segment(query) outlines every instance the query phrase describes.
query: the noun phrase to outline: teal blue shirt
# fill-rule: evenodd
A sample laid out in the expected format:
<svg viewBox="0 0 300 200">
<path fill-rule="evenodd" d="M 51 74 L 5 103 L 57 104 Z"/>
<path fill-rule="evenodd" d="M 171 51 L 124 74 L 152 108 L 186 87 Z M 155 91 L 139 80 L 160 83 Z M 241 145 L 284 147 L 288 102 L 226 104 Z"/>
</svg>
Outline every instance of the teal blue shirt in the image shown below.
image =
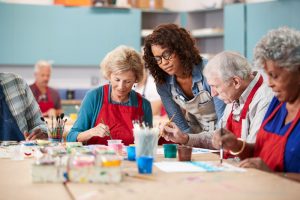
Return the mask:
<svg viewBox="0 0 300 200">
<path fill-rule="evenodd" d="M 78 114 L 78 118 L 67 136 L 67 141 L 69 142 L 73 142 L 77 141 L 77 137 L 79 133 L 83 132 L 90 129 L 94 127 L 95 125 L 96 120 L 103 103 L 103 86 L 94 89 L 88 92 L 83 100 Z M 142 98 L 142 106 L 144 114 L 144 122 L 149 125 L 152 126 L 153 122 L 152 111 L 150 102 L 144 98 Z M 134 91 L 132 89 L 129 95 L 129 101 L 123 104 L 123 105 L 130 106 L 138 106 L 138 102 L 137 93 Z M 111 101 L 110 96 L 111 86 L 109 86 L 109 102 L 111 102 L 115 104 L 118 104 L 116 103 Z"/>
</svg>

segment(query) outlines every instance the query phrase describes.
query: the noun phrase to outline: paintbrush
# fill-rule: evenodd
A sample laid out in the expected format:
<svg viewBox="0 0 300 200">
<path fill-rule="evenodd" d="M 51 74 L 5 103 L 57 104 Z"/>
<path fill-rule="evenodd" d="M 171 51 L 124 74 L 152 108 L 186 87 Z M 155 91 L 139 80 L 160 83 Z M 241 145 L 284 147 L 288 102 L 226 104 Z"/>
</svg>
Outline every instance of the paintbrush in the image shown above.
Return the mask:
<svg viewBox="0 0 300 200">
<path fill-rule="evenodd" d="M 105 132 L 110 138 L 112 141 L 112 137 L 109 131 L 106 130 L 102 127 L 100 125 L 100 129 L 101 127 L 104 131 L 105 130 Z M 107 125 L 105 124 L 103 119 L 101 119 L 102 123 L 102 124 Z"/>
<path fill-rule="evenodd" d="M 167 125 L 169 125 L 172 121 L 176 113 L 175 112 L 166 124 Z M 159 135 L 159 139 L 163 134 L 163 131 L 161 131 Z"/>
</svg>

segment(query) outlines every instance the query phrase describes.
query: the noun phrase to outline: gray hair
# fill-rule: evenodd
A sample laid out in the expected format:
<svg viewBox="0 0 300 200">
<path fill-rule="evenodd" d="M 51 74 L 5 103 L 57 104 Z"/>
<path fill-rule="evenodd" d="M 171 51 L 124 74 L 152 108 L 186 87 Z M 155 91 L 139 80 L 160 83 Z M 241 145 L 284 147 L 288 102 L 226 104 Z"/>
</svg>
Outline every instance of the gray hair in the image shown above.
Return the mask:
<svg viewBox="0 0 300 200">
<path fill-rule="evenodd" d="M 300 32 L 296 30 L 286 27 L 280 27 L 280 28 L 269 31 L 257 44 L 254 50 L 254 62 L 257 67 L 263 67 L 267 60 L 271 60 L 275 62 L 279 67 L 285 68 L 292 71 L 296 70 L 300 65 Z"/>
<path fill-rule="evenodd" d="M 250 64 L 245 57 L 236 52 L 228 51 L 224 51 L 216 55 L 209 61 L 205 67 L 204 72 L 205 75 L 212 74 L 219 75 L 222 80 L 226 81 L 235 76 L 239 77 L 244 80 L 249 78 L 251 73 L 252 73 L 251 66 Z"/>
<path fill-rule="evenodd" d="M 106 79 L 109 79 L 111 74 L 114 73 L 121 73 L 127 71 L 133 71 L 136 77 L 136 82 L 140 82 L 143 78 L 144 74 L 144 67 L 142 62 L 141 55 L 135 50 L 133 48 L 122 45 L 123 46 L 119 46 L 107 54 L 103 60 L 100 65 L 103 75 Z"/>
<path fill-rule="evenodd" d="M 34 72 L 38 72 L 41 68 L 46 68 L 46 67 L 51 69 L 52 72 L 52 62 L 44 60 L 40 60 L 38 61 L 37 61 L 34 67 Z"/>
</svg>

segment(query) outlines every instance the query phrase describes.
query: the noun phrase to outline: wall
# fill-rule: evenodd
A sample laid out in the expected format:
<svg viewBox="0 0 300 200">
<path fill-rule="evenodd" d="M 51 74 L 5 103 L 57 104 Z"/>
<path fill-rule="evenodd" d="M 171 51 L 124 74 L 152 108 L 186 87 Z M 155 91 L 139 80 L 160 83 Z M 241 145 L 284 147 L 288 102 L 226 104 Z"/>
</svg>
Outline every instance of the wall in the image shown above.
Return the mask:
<svg viewBox="0 0 300 200">
<path fill-rule="evenodd" d="M 56 66 L 54 64 L 51 80 L 49 84 L 53 87 L 59 89 L 79 89 L 77 88 L 85 89 L 89 89 L 108 82 L 103 77 L 100 72 L 99 67 L 95 66 L 72 67 Z M 26 80 L 28 84 L 34 83 L 33 66 L 24 65 L 20 66 L 12 66 L 14 65 L 5 66 L 1 65 L 0 70 L 2 72 L 10 72 L 15 73 L 21 76 Z"/>
<path fill-rule="evenodd" d="M 277 28 L 281 26 L 288 26 L 300 30 L 300 14 L 299 10 L 300 6 L 300 1 L 296 0 L 283 0 L 281 1 L 274 1 L 262 3 L 241 4 L 229 5 L 225 7 L 225 44 L 224 49 L 237 51 L 241 53 L 247 57 L 251 61 L 253 58 L 253 50 L 256 44 L 260 39 L 264 35 L 271 29 Z"/>
<path fill-rule="evenodd" d="M 106 53 L 121 44 L 128 45 L 140 50 L 140 41 L 135 38 L 140 38 L 140 11 L 135 9 L 119 9 L 76 7 L 50 6 L 11 4 L 0 3 L 0 22 L 1 26 L 0 33 L 0 42 L 1 46 L 0 53 L 0 64 L 34 64 L 37 60 L 42 59 L 54 60 L 57 65 L 98 65 Z"/>
</svg>

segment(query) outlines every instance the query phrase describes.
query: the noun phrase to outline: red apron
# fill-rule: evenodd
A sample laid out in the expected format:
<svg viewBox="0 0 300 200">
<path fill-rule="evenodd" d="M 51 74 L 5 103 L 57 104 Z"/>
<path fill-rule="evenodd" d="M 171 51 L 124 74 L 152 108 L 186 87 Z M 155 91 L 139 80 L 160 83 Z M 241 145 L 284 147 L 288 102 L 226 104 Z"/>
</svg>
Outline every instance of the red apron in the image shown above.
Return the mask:
<svg viewBox="0 0 300 200">
<path fill-rule="evenodd" d="M 283 103 L 280 103 L 270 115 L 262 124 L 257 135 L 257 139 L 255 144 L 254 157 L 259 157 L 266 163 L 269 168 L 275 171 L 284 171 L 284 159 L 285 147 L 289 136 L 296 125 L 300 117 L 300 110 L 298 111 L 297 116 L 293 120 L 291 124 L 286 133 L 282 136 L 275 133 L 269 132 L 264 129 L 265 125 L 270 121 L 281 107 L 282 107 Z"/>
<path fill-rule="evenodd" d="M 137 93 L 138 102 L 138 106 L 128 106 L 116 104 L 109 103 L 109 85 L 103 85 L 103 104 L 97 118 L 94 126 L 96 126 L 100 123 L 104 123 L 101 121 L 103 120 L 105 124 L 109 127 L 111 135 L 113 139 L 121 139 L 125 145 L 134 144 L 133 130 L 133 126 L 132 121 L 137 120 L 141 121 L 144 116 L 142 105 L 142 96 Z M 102 138 L 98 136 L 93 136 L 88 142 L 88 144 L 107 144 L 107 140 L 110 140 L 109 135 Z"/>
<path fill-rule="evenodd" d="M 46 91 L 47 101 L 43 100 L 41 100 L 38 102 L 41 112 L 44 113 L 48 111 L 50 109 L 55 107 L 53 100 L 52 100 L 50 91 L 48 87 L 47 88 L 47 93 Z"/>
<path fill-rule="evenodd" d="M 238 137 L 240 138 L 241 137 L 242 125 L 242 120 L 245 119 L 249 108 L 250 103 L 251 103 L 254 96 L 257 91 L 262 84 L 263 83 L 263 79 L 262 76 L 260 76 L 258 81 L 253 88 L 250 93 L 241 112 L 239 121 L 234 120 L 233 117 L 233 109 L 231 112 L 227 120 L 226 125 L 226 129 L 227 129 L 233 133 Z"/>
<path fill-rule="evenodd" d="M 226 125 L 226 129 L 227 129 L 233 133 L 239 138 L 241 137 L 242 127 L 242 120 L 245 119 L 249 108 L 250 103 L 251 103 L 254 96 L 257 91 L 262 84 L 263 83 L 263 79 L 262 76 L 260 76 L 258 81 L 252 89 L 245 103 L 241 113 L 239 121 L 234 120 L 233 117 L 233 109 L 231 112 L 227 120 Z M 229 152 L 225 152 L 224 157 L 225 158 L 233 157 L 235 156 L 231 156 Z"/>
</svg>

